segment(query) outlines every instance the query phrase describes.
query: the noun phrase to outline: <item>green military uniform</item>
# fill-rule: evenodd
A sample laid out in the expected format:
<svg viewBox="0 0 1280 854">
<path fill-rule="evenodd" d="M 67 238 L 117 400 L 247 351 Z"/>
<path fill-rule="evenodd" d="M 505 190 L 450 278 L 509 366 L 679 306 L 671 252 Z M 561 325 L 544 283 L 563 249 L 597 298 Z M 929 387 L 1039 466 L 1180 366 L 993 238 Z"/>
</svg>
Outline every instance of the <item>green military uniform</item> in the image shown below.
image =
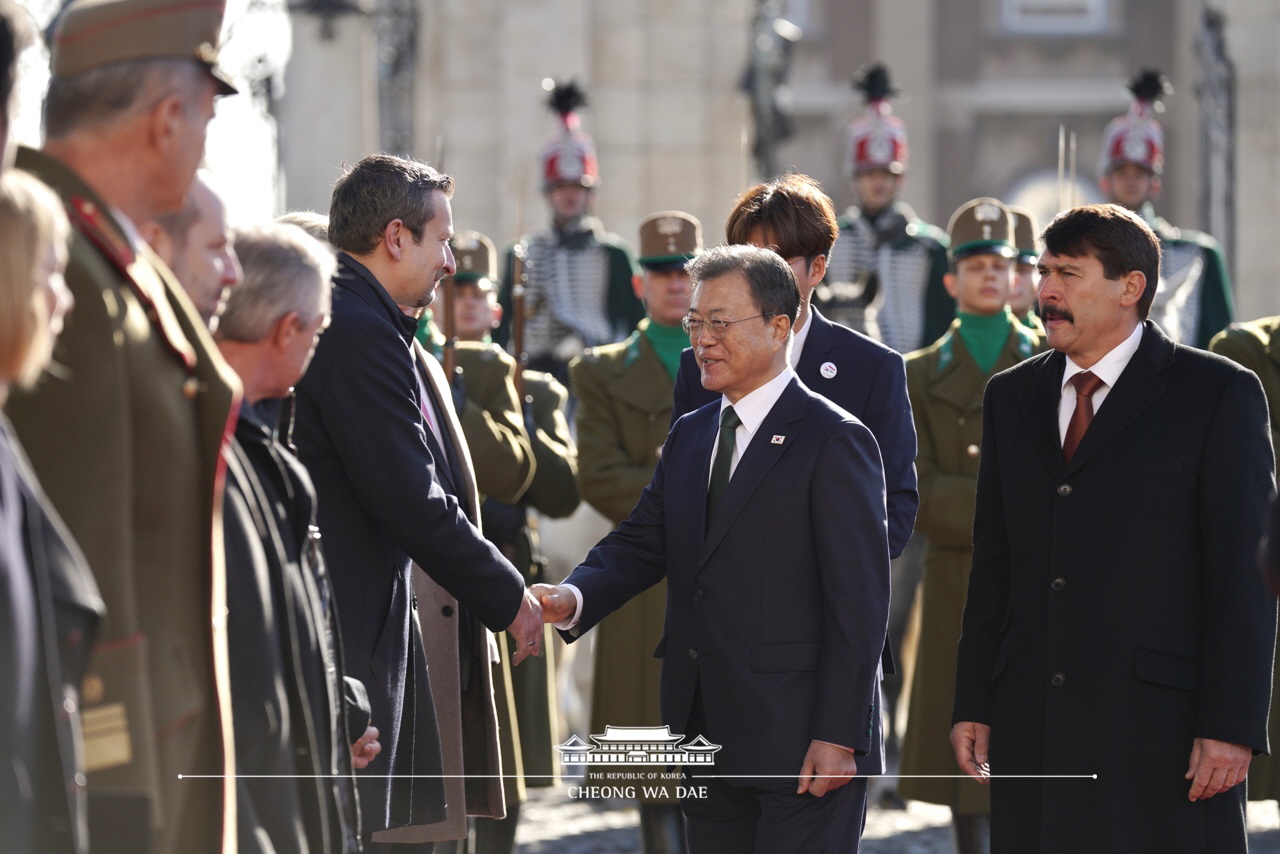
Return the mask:
<svg viewBox="0 0 1280 854">
<path fill-rule="evenodd" d="M 653 475 L 669 427 L 673 404 L 674 381 L 643 334 L 648 319 L 624 342 L 590 350 L 570 365 L 570 376 L 579 404 L 577 416 L 582 491 L 584 499 L 616 525 L 627 518 Z M 604 733 L 604 726 L 661 726 L 659 699 L 660 662 L 652 655 L 662 636 L 666 607 L 666 581 L 661 582 L 627 602 L 597 627 L 597 654 L 593 680 L 592 733 Z"/>
<path fill-rule="evenodd" d="M 15 394 L 7 410 L 45 490 L 86 555 L 108 609 L 84 684 L 82 713 L 93 834 L 105 817 L 122 823 L 94 837 L 94 849 L 111 850 L 108 834 L 129 849 L 150 815 L 156 852 L 221 852 L 221 836 L 234 816 L 230 779 L 178 779 L 180 774 L 222 775 L 233 772 L 225 613 L 225 569 L 222 552 L 220 456 L 238 411 L 239 381 L 223 359 L 179 284 L 146 245 L 133 245 L 88 184 L 60 163 L 34 150 L 22 149 L 17 162 L 60 193 L 74 225 L 66 281 L 77 303 L 57 346 L 53 374 L 29 394 Z"/>
<path fill-rule="evenodd" d="M 517 503 L 525 494 L 535 476 L 535 458 L 517 402 L 514 379 L 517 366 L 514 358 L 497 347 L 479 342 L 458 342 L 455 346 L 457 365 L 463 372 L 463 393 L 467 401 L 458 416 L 470 450 L 478 489 L 487 498 L 506 503 Z"/>
<path fill-rule="evenodd" d="M 981 440 L 983 390 L 990 375 L 1013 366 L 1042 349 L 1040 339 L 1011 318 L 1008 339 L 991 372 L 984 373 L 966 348 L 959 334 L 960 319 L 934 345 L 909 355 L 906 361 L 908 390 L 918 435 L 917 471 L 921 501 L 915 529 L 928 540 L 924 564 L 920 619 L 921 628 L 910 698 L 908 726 L 902 743 L 899 793 L 907 798 L 948 805 L 961 814 L 989 813 L 989 789 L 966 779 L 920 779 L 908 775 L 953 775 L 957 773 L 949 738 L 955 678 L 955 656 L 972 557 L 972 531 Z"/>
<path fill-rule="evenodd" d="M 1214 337 L 1209 344 L 1210 351 L 1229 358 L 1254 372 L 1262 382 L 1269 406 L 1273 454 L 1280 458 L 1280 315 L 1251 321 L 1235 323 Z M 1248 774 L 1248 795 L 1250 800 L 1280 799 L 1280 760 L 1274 754 L 1254 757 Z M 1275 710 L 1276 697 L 1280 697 L 1280 666 L 1273 673 L 1273 711 L 1269 721 L 1269 737 L 1274 751 L 1280 743 L 1280 716 Z"/>
</svg>

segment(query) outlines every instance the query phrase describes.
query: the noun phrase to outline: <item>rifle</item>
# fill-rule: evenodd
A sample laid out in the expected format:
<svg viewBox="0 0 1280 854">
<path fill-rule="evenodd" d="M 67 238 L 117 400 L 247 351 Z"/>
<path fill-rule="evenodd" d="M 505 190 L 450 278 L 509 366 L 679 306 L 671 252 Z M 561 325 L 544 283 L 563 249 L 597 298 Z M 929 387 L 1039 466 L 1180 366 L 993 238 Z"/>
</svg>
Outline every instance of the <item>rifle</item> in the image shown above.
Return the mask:
<svg viewBox="0 0 1280 854">
<path fill-rule="evenodd" d="M 448 384 L 454 385 L 457 366 L 456 346 L 457 342 L 455 310 L 454 306 L 456 290 L 456 284 L 452 275 L 443 279 L 440 284 L 443 295 L 442 309 L 439 327 L 445 340 L 442 350 L 442 365 Z M 436 171 L 443 172 L 444 148 L 444 134 L 438 134 L 436 140 L 435 165 Z"/>
<path fill-rule="evenodd" d="M 518 183 L 517 196 L 516 223 L 517 239 L 512 249 L 513 260 L 512 267 L 512 302 L 511 347 L 517 362 L 515 385 L 518 399 L 523 408 L 525 401 L 524 371 L 528 363 L 528 356 L 524 346 L 524 332 L 526 309 L 527 247 L 523 234 L 524 223 L 525 179 L 524 170 L 520 168 L 517 178 Z"/>
</svg>

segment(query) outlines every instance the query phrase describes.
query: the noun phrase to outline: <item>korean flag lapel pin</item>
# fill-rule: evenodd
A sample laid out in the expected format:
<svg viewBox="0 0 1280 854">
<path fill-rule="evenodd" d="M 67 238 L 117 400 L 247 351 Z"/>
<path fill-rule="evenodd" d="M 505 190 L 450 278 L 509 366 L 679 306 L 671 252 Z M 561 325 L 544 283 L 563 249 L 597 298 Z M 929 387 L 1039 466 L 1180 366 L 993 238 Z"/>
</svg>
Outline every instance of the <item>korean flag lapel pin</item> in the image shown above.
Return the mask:
<svg viewBox="0 0 1280 854">
<path fill-rule="evenodd" d="M 829 380 L 834 378 L 837 374 L 837 367 L 832 361 L 825 361 L 820 367 L 820 373 L 823 378 Z"/>
<path fill-rule="evenodd" d="M 784 443 L 785 439 L 785 435 L 776 434 L 772 436 L 771 443 L 775 445 L 780 445 Z"/>
</svg>

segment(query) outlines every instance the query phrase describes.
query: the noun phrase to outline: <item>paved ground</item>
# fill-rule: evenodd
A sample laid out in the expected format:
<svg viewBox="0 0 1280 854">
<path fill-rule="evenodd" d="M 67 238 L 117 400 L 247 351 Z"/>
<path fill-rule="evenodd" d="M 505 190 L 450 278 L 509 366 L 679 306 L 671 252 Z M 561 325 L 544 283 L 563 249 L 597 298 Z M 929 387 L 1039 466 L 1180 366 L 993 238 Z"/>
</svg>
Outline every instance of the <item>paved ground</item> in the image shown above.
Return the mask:
<svg viewBox="0 0 1280 854">
<path fill-rule="evenodd" d="M 534 789 L 522 810 L 518 836 L 518 854 L 636 854 L 640 852 L 636 810 L 626 801 L 570 800 L 563 785 L 557 789 Z M 864 854 L 951 854 L 948 808 L 911 801 L 907 810 L 872 809 L 861 849 Z M 1280 854 L 1280 818 L 1275 801 L 1250 804 L 1249 817 L 1251 854 Z"/>
</svg>

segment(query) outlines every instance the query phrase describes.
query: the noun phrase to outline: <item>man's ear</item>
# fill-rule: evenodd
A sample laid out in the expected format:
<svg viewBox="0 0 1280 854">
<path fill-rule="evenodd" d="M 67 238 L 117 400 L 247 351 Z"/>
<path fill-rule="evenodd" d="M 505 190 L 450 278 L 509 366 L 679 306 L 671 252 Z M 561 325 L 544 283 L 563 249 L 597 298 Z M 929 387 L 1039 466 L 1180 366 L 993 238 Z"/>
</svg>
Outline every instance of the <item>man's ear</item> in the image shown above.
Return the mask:
<svg viewBox="0 0 1280 854">
<path fill-rule="evenodd" d="M 500 325 L 504 314 L 502 306 L 494 300 L 490 300 L 490 305 L 492 316 L 491 327 L 495 329 Z"/>
<path fill-rule="evenodd" d="M 168 232 L 157 222 L 151 220 L 138 224 L 138 229 L 143 239 L 171 269 L 175 258 L 175 248 L 174 243 Z"/>
<path fill-rule="evenodd" d="M 1120 300 L 1121 306 L 1127 308 L 1137 305 L 1144 292 L 1147 282 L 1145 274 L 1134 269 L 1121 278 L 1123 287 Z"/>
<path fill-rule="evenodd" d="M 299 312 L 294 311 L 284 314 L 276 321 L 271 330 L 270 337 L 273 346 L 276 350 L 281 351 L 288 348 L 295 336 L 301 332 L 300 316 Z"/>
<path fill-rule="evenodd" d="M 1154 175 L 1151 180 L 1150 198 L 1153 201 L 1159 200 L 1162 189 L 1162 181 L 1159 175 Z"/>
<path fill-rule="evenodd" d="M 953 299 L 957 299 L 957 279 L 954 273 L 949 272 L 945 273 L 943 278 L 944 286 L 947 292 Z"/>
<path fill-rule="evenodd" d="M 184 102 L 178 94 L 169 94 L 159 100 L 151 109 L 146 121 L 147 141 L 158 151 L 167 153 L 173 146 L 187 144 L 180 136 L 179 132 L 184 112 Z"/>
<path fill-rule="evenodd" d="M 809 271 L 811 279 L 815 284 L 821 281 L 825 274 L 827 267 L 827 256 L 822 254 L 815 256 Z"/>
<path fill-rule="evenodd" d="M 404 248 L 404 241 L 412 237 L 402 220 L 398 218 L 387 223 L 382 234 L 382 243 L 390 257 L 397 262 L 402 261 Z"/>
<path fill-rule="evenodd" d="M 632 279 L 633 290 L 637 298 L 644 302 L 644 275 L 634 276 L 633 274 Z"/>
</svg>

